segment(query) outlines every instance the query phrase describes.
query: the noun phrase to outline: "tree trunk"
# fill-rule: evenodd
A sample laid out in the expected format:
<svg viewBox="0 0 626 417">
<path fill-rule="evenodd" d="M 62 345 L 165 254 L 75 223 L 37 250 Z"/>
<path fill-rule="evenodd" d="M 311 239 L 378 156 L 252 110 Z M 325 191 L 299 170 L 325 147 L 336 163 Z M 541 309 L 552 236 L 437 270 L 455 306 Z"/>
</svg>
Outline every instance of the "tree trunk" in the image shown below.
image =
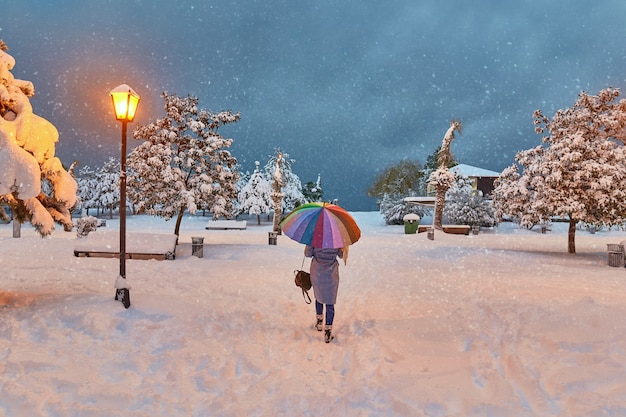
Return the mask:
<svg viewBox="0 0 626 417">
<path fill-rule="evenodd" d="M 274 206 L 273 231 L 278 233 L 280 230 L 280 223 L 282 216 L 282 200 L 285 194 L 277 192 L 271 193 L 271 198 L 274 202 Z"/>
<path fill-rule="evenodd" d="M 261 225 L 261 216 L 259 213 L 257 216 L 257 221 L 258 225 Z"/>
<path fill-rule="evenodd" d="M 20 238 L 21 236 L 21 223 L 17 220 L 16 220 L 14 216 L 12 224 L 13 228 L 13 238 Z"/>
<path fill-rule="evenodd" d="M 576 253 L 575 246 L 575 239 L 576 225 L 577 221 L 573 219 L 570 218 L 569 222 L 568 235 L 568 253 L 574 254 Z"/>
<path fill-rule="evenodd" d="M 178 243 L 178 239 L 180 227 L 183 217 L 185 209 L 186 208 L 182 207 L 179 212 L 176 219 L 175 230 L 174 232 L 177 237 L 177 245 Z"/>
<path fill-rule="evenodd" d="M 442 223 L 443 211 L 445 203 L 446 190 L 438 188 L 436 190 L 436 196 L 433 222 L 434 228 L 439 230 L 443 230 Z"/>
</svg>

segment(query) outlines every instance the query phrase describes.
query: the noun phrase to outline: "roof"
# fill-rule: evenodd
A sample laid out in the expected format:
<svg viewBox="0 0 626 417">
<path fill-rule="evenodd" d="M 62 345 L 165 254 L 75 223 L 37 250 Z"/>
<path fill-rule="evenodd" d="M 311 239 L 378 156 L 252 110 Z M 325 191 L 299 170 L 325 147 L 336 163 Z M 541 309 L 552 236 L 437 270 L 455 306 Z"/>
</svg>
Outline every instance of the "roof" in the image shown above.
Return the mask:
<svg viewBox="0 0 626 417">
<path fill-rule="evenodd" d="M 464 164 L 459 164 L 449 169 L 454 172 L 462 176 L 471 177 L 499 177 L 501 173 L 485 169 Z"/>
</svg>

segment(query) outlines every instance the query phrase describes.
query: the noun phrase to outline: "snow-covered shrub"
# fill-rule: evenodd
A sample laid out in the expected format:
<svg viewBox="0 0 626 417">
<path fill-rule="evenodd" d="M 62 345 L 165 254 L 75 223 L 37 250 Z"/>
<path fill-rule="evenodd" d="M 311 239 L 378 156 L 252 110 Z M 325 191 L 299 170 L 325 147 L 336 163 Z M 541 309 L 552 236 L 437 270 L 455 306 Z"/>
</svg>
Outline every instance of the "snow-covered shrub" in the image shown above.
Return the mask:
<svg viewBox="0 0 626 417">
<path fill-rule="evenodd" d="M 422 218 L 426 215 L 427 209 L 416 205 L 406 203 L 402 197 L 390 197 L 386 194 L 380 204 L 380 211 L 384 218 L 387 225 L 401 225 L 405 223 L 403 219 L 405 215 L 411 213 L 416 214 Z"/>
<path fill-rule="evenodd" d="M 592 233 L 599 232 L 605 230 L 605 229 L 610 230 L 610 226 L 607 226 L 602 223 L 587 223 L 581 221 L 577 223 L 576 228 L 577 230 L 586 231 Z"/>
<path fill-rule="evenodd" d="M 466 177 L 458 177 L 456 182 L 448 192 L 446 198 L 446 203 L 443 213 L 451 223 L 476 226 L 492 226 L 497 223 L 494 209 L 489 201 L 474 191 L 471 185 L 470 180 Z"/>
<path fill-rule="evenodd" d="M 87 216 L 80 218 L 76 221 L 77 233 L 78 238 L 86 237 L 89 233 L 97 229 L 98 219 L 93 216 Z"/>
</svg>

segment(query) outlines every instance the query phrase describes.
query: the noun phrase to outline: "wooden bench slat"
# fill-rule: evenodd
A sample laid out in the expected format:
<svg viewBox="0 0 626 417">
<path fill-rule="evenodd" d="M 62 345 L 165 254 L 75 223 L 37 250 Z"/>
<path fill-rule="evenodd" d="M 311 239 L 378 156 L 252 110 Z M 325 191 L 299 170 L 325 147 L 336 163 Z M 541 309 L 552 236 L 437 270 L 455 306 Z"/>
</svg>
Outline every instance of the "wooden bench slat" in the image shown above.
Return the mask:
<svg viewBox="0 0 626 417">
<path fill-rule="evenodd" d="M 443 225 L 442 228 L 445 233 L 452 234 L 458 234 L 469 235 L 471 227 L 467 225 Z M 418 228 L 418 233 L 424 232 L 433 227 L 432 225 L 419 225 Z"/>
<path fill-rule="evenodd" d="M 166 260 L 175 259 L 177 236 L 173 234 L 169 235 L 146 233 L 133 233 L 127 233 L 126 240 L 126 259 L 147 259 Z M 74 249 L 74 256 L 79 257 L 119 258 L 119 233 L 95 231 L 89 234 L 86 238 L 80 239 L 76 242 Z"/>
</svg>

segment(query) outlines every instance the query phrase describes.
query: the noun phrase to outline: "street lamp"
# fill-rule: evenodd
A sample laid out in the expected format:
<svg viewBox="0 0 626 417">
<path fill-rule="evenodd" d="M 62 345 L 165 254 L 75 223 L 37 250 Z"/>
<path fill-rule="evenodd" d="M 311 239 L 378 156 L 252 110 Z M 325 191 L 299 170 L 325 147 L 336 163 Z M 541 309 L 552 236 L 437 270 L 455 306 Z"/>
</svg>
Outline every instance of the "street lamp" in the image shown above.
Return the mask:
<svg viewBox="0 0 626 417">
<path fill-rule="evenodd" d="M 126 147 L 127 123 L 134 120 L 135 114 L 140 98 L 138 94 L 125 83 L 111 90 L 110 94 L 112 98 L 116 120 L 122 122 L 121 168 L 120 171 L 120 225 L 119 229 L 120 241 L 119 247 L 120 271 L 115 285 L 116 289 L 115 300 L 122 302 L 125 308 L 130 308 L 130 303 L 129 286 L 126 281 L 126 206 Z"/>
</svg>

